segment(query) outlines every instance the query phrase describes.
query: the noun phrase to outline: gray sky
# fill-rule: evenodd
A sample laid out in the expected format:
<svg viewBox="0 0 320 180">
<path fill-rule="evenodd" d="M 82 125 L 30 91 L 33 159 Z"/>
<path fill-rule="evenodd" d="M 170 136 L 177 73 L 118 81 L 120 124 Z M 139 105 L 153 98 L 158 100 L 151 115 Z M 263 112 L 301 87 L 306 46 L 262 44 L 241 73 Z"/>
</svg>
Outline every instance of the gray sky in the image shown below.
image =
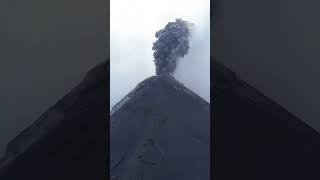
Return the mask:
<svg viewBox="0 0 320 180">
<path fill-rule="evenodd" d="M 209 102 L 210 100 L 210 0 L 166 0 L 162 1 L 148 0 L 111 0 L 110 5 L 110 99 L 110 108 L 132 90 L 138 83 L 151 76 L 155 75 L 155 68 L 153 58 L 152 44 L 156 39 L 154 35 L 156 31 L 163 28 L 169 21 L 173 21 L 178 17 L 196 24 L 190 39 L 190 48 L 189 52 L 184 58 L 179 60 L 177 69 L 174 75 L 177 79 L 190 89 Z"/>
</svg>

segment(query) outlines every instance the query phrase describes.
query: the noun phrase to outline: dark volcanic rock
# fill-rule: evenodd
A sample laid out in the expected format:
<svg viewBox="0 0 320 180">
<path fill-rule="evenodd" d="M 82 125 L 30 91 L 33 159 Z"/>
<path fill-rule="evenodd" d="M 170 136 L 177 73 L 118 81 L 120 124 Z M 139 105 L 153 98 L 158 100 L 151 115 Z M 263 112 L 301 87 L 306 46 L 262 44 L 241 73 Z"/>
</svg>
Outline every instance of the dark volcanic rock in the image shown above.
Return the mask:
<svg viewBox="0 0 320 180">
<path fill-rule="evenodd" d="M 91 70 L 81 83 L 9 144 L 5 157 L 0 164 L 0 180 L 30 179 L 35 180 L 91 180 L 107 179 L 107 170 L 111 169 L 113 179 L 118 180 L 136 179 L 155 180 L 160 179 L 189 180 L 202 180 L 209 179 L 209 124 L 211 124 L 213 161 L 211 165 L 215 179 L 232 180 L 238 179 L 253 180 L 283 180 L 320 179 L 320 135 L 303 122 L 241 80 L 232 72 L 217 62 L 212 62 L 213 100 L 212 121 L 209 120 L 209 104 L 183 86 L 172 78 L 165 76 L 151 77 L 141 83 L 113 108 L 111 118 L 111 160 L 107 158 L 109 139 L 107 77 L 109 73 L 109 65 L 108 61 Z"/>
<path fill-rule="evenodd" d="M 110 155 L 111 179 L 116 180 L 142 179 L 149 180 L 208 180 L 210 173 L 210 105 L 170 76 L 162 75 L 152 77 L 142 82 L 130 93 L 114 106 L 111 117 L 110 132 Z"/>
<path fill-rule="evenodd" d="M 0 167 L 0 180 L 7 180 L 30 179 L 35 180 L 67 180 L 92 179 L 96 180 L 100 179 L 107 180 L 107 169 L 108 161 L 107 157 L 108 147 L 107 147 L 109 136 L 107 119 L 108 115 L 108 110 L 107 79 L 109 72 L 109 60 L 93 68 L 89 73 L 88 73 L 80 84 L 53 106 L 29 127 L 22 132 L 15 138 L 8 145 L 5 157 L 1 160 Z"/>
<path fill-rule="evenodd" d="M 313 129 L 271 100 L 263 95 L 243 81 L 239 80 L 235 74 L 217 62 L 212 64 L 213 70 L 213 101 L 213 129 L 212 127 L 214 150 L 214 168 L 213 175 L 216 179 L 233 180 L 237 179 L 254 180 L 301 180 L 320 179 L 320 135 Z"/>
</svg>

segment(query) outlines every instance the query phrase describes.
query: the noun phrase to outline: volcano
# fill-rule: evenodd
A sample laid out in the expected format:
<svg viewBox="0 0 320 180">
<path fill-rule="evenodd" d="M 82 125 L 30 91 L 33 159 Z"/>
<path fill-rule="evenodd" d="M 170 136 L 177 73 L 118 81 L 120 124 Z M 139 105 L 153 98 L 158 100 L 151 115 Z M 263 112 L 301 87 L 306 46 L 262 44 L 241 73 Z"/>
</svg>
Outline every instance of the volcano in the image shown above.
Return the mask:
<svg viewBox="0 0 320 180">
<path fill-rule="evenodd" d="M 107 119 L 108 117 L 107 74 L 109 74 L 109 59 L 99 64 L 88 72 L 82 81 L 43 114 L 32 124 L 16 136 L 7 146 L 6 152 L 4 157 L 0 159 L 0 180 L 30 179 L 35 180 L 72 180 L 107 179 L 106 169 L 108 166 L 107 151 L 108 153 L 108 126 Z"/>
<path fill-rule="evenodd" d="M 149 78 L 140 83 L 137 87 L 114 106 L 111 113 L 110 130 L 110 155 L 111 179 L 124 180 L 134 179 L 171 180 L 177 179 L 192 180 L 199 179 L 204 180 L 209 179 L 210 175 L 210 104 L 188 89 L 169 75 L 157 75 Z"/>
<path fill-rule="evenodd" d="M 285 180 L 283 179 L 298 180 L 305 179 L 312 180 L 320 179 L 319 169 L 320 169 L 320 134 L 301 120 L 275 102 L 239 78 L 236 74 L 221 63 L 217 61 L 213 61 L 213 83 L 210 84 L 213 86 L 213 123 L 212 133 L 214 150 L 213 153 L 214 162 L 213 175 L 215 179 L 223 179 L 232 180 L 236 179 L 257 180 Z"/>
<path fill-rule="evenodd" d="M 111 179 L 116 180 L 138 179 L 151 180 L 165 179 L 170 180 L 204 180 L 209 179 L 209 174 L 216 179 L 232 180 L 236 179 L 257 180 L 283 179 L 298 180 L 304 179 L 313 180 L 320 180 L 320 137 L 319 133 L 276 103 L 239 78 L 236 74 L 216 61 L 212 61 L 212 67 L 211 71 L 213 75 L 211 86 L 213 108 L 210 114 L 210 105 L 205 101 L 170 76 L 161 75 L 151 77 L 143 81 L 132 91 L 112 108 L 110 122 L 108 118 L 108 89 L 109 61 L 97 66 L 88 73 L 81 83 L 54 105 L 29 127 L 23 131 L 8 144 L 5 157 L 0 161 L 0 180 L 26 179 L 41 180 L 71 180 L 102 180 L 109 179 L 107 171 L 111 169 Z M 214 158 L 214 162 L 210 165 L 210 158 Z M 107 155 L 110 147 L 110 157 Z"/>
</svg>

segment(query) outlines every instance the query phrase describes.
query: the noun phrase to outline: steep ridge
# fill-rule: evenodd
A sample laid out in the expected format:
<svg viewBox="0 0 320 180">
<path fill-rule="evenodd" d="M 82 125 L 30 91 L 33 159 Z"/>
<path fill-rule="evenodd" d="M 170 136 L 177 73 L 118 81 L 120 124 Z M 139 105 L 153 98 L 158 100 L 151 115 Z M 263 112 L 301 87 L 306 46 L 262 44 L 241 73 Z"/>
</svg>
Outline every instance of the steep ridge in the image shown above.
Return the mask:
<svg viewBox="0 0 320 180">
<path fill-rule="evenodd" d="M 235 179 L 258 180 L 281 180 L 288 179 L 292 180 L 311 179 L 320 179 L 320 134 L 276 103 L 237 77 L 236 74 L 225 67 L 217 61 L 213 61 L 213 108 L 212 112 L 213 120 L 213 129 L 212 127 L 214 150 L 214 169 L 213 174 L 216 179 Z"/>
<path fill-rule="evenodd" d="M 210 171 L 210 105 L 205 101 L 170 76 L 162 75 L 151 77 L 142 82 L 120 102 L 114 106 L 111 117 L 110 128 L 110 155 L 111 179 L 116 180 L 143 179 L 161 180 L 163 179 L 172 180 L 181 179 L 188 180 L 203 179 L 201 180 L 209 179 Z"/>
<path fill-rule="evenodd" d="M 107 120 L 108 114 L 107 105 L 108 101 L 107 90 L 107 79 L 109 72 L 109 60 L 98 65 L 89 72 L 87 74 L 81 83 L 54 105 L 29 127 L 24 130 L 8 144 L 5 156 L 0 163 L 0 180 L 30 179 L 37 180 L 78 179 L 107 179 L 106 169 L 108 162 L 107 156 L 108 146 L 108 125 Z"/>
</svg>

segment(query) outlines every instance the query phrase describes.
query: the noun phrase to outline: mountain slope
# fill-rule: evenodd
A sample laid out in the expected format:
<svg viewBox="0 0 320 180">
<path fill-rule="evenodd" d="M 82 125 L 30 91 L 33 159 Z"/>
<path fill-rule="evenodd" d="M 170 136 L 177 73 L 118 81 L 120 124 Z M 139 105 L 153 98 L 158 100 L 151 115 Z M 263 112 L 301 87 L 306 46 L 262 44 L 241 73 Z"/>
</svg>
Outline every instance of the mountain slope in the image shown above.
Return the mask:
<svg viewBox="0 0 320 180">
<path fill-rule="evenodd" d="M 213 61 L 213 106 L 214 108 L 212 112 L 214 128 L 212 128 L 214 148 L 214 167 L 213 176 L 217 179 L 222 179 L 271 180 L 282 180 L 287 179 L 294 180 L 309 179 L 307 180 L 320 179 L 319 168 L 320 170 L 320 134 L 299 119 L 240 79 L 231 71 L 218 62 Z"/>
<path fill-rule="evenodd" d="M 108 150 L 108 125 L 107 121 L 108 111 L 107 105 L 108 101 L 107 90 L 107 78 L 109 67 L 109 61 L 106 61 L 93 68 L 85 77 L 81 83 L 54 105 L 29 127 L 22 132 L 8 144 L 6 154 L 0 163 L 0 180 L 28 179 L 37 180 L 58 180 L 82 179 L 84 180 L 93 179 L 97 180 L 102 179 L 107 179 L 106 168 L 108 164 L 107 154 Z"/>
<path fill-rule="evenodd" d="M 186 88 L 180 83 L 170 76 L 154 76 L 142 82 L 130 93 L 121 101 L 115 105 L 112 111 L 110 126 L 110 153 L 111 179 L 123 180 L 132 179 L 172 180 L 181 179 L 187 180 L 204 179 L 209 179 L 210 168 L 209 164 L 210 160 L 210 105 L 198 96 Z"/>
</svg>

